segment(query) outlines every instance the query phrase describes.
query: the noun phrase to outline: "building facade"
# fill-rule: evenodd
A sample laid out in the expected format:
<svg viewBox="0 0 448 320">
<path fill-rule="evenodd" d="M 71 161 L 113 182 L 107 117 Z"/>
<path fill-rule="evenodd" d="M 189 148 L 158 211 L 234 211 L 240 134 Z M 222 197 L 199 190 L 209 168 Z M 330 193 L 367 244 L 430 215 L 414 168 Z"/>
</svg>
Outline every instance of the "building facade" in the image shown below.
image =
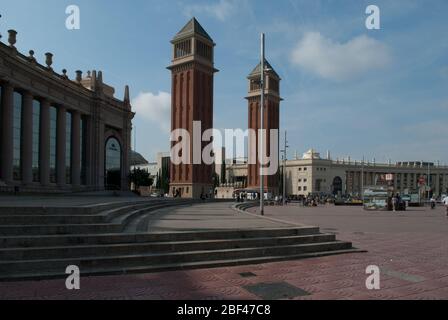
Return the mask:
<svg viewBox="0 0 448 320">
<path fill-rule="evenodd" d="M 205 164 L 201 159 L 200 163 L 193 163 L 193 135 L 194 121 L 201 124 L 201 138 L 204 131 L 213 128 L 213 111 L 214 73 L 218 71 L 214 67 L 214 51 L 215 43 L 194 17 L 180 31 L 171 42 L 173 46 L 173 59 L 170 68 L 172 75 L 172 104 L 171 117 L 172 131 L 183 129 L 189 132 L 191 138 L 189 142 L 191 152 L 189 154 L 187 163 L 176 164 L 172 163 L 170 171 L 170 195 L 188 198 L 198 198 L 202 195 L 213 193 L 213 178 L 214 166 Z M 201 148 L 201 154 L 207 143 L 203 142 Z M 177 142 L 172 142 L 172 148 Z"/>
<path fill-rule="evenodd" d="M 141 170 L 146 171 L 153 180 L 153 187 L 160 189 L 168 193 L 169 180 L 170 174 L 169 175 L 170 165 L 170 153 L 160 152 L 162 153 L 157 153 L 157 162 L 149 162 L 145 159 L 141 160 L 131 164 L 130 170 L 138 169 Z"/>
<path fill-rule="evenodd" d="M 46 53 L 45 65 L 38 63 L 32 50 L 25 56 L 15 48 L 17 31 L 9 30 L 8 45 L 0 42 L 0 128 L 0 192 L 59 192 L 110 190 L 128 190 L 129 186 L 128 180 L 129 168 L 128 159 L 130 147 L 131 121 L 134 115 L 131 110 L 128 87 L 126 87 L 123 102 L 113 97 L 114 89 L 103 82 L 102 72 L 89 72 L 84 78 L 81 71 L 76 71 L 76 80 L 70 80 L 65 69 L 60 75 L 52 69 L 53 57 L 52 53 Z"/>
<path fill-rule="evenodd" d="M 248 104 L 248 128 L 256 134 L 249 136 L 249 150 L 257 150 L 253 154 L 249 151 L 248 180 L 248 188 L 251 189 L 259 188 L 261 183 L 260 176 L 259 148 L 261 123 L 261 66 L 261 62 L 248 76 L 249 83 Z M 265 60 L 265 90 L 264 95 L 265 97 L 263 109 L 263 128 L 266 132 L 263 145 L 263 152 L 267 157 L 276 156 L 278 164 L 279 150 L 279 139 L 277 135 L 276 151 L 271 149 L 274 144 L 271 143 L 271 130 L 279 130 L 280 104 L 282 100 L 280 96 L 280 78 L 268 61 Z M 266 192 L 278 195 L 279 187 L 278 183 L 279 179 L 278 173 L 273 175 L 264 175 L 262 178 Z M 253 155 L 257 159 L 250 159 Z"/>
<path fill-rule="evenodd" d="M 309 150 L 302 157 L 286 161 L 286 191 L 287 195 L 306 196 L 310 194 L 321 193 L 337 195 L 353 195 L 358 196 L 362 194 L 363 186 L 387 186 L 402 194 L 417 193 L 423 193 L 424 198 L 432 195 L 439 196 L 448 194 L 448 167 L 422 161 L 390 163 L 383 164 L 372 161 L 354 161 L 350 159 L 336 160 L 331 159 L 329 155 L 325 158 L 321 157 L 319 153 L 313 150 Z M 240 184 L 248 176 L 248 165 L 244 163 L 228 164 L 226 172 L 228 182 Z"/>
</svg>

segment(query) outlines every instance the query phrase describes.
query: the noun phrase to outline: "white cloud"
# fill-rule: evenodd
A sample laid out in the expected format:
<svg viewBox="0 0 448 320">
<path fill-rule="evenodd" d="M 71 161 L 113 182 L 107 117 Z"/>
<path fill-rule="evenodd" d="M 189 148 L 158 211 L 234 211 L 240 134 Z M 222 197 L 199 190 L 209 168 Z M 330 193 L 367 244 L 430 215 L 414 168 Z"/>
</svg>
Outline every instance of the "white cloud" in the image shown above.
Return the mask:
<svg viewBox="0 0 448 320">
<path fill-rule="evenodd" d="M 225 21 L 227 17 L 228 17 L 234 12 L 238 5 L 238 1 L 232 0 L 219 0 L 218 2 L 203 4 L 187 5 L 184 10 L 185 15 L 190 17 L 196 14 L 206 14 L 214 17 L 221 21 Z"/>
<path fill-rule="evenodd" d="M 150 92 L 141 93 L 135 98 L 132 101 L 133 110 L 136 112 L 137 116 L 158 125 L 163 131 L 170 132 L 170 121 L 171 99 L 171 94 L 166 92 L 159 92 L 157 95 Z"/>
<path fill-rule="evenodd" d="M 368 37 L 364 35 L 356 37 L 345 43 L 339 43 L 324 37 L 319 32 L 308 32 L 304 37 L 296 46 L 291 55 L 291 60 L 293 64 L 317 75 L 323 78 L 337 81 L 350 79 L 356 77 L 369 71 L 384 67 L 390 62 L 390 57 L 388 48 L 384 44 L 377 40 Z"/>
</svg>

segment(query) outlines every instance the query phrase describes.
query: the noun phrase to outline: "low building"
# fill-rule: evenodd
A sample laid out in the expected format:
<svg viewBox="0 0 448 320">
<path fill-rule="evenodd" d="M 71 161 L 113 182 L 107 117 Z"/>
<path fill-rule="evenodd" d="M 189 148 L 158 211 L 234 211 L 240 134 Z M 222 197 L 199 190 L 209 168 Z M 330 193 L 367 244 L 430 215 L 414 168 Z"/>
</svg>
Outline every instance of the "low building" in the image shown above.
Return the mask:
<svg viewBox="0 0 448 320">
<path fill-rule="evenodd" d="M 433 194 L 437 196 L 448 194 L 448 167 L 422 161 L 389 163 L 385 164 L 367 161 L 356 161 L 349 159 L 333 160 L 328 153 L 327 158 L 322 158 L 319 153 L 313 150 L 309 150 L 302 157 L 286 161 L 286 194 L 296 196 L 305 196 L 315 193 L 323 193 L 337 195 L 361 195 L 363 186 L 386 185 L 392 187 L 397 192 L 404 194 L 419 192 L 423 192 L 425 197 Z M 247 180 L 247 163 L 235 163 L 227 166 L 227 181 L 233 183 Z"/>
<path fill-rule="evenodd" d="M 164 191 L 164 194 L 168 192 L 169 181 L 170 157 L 170 153 L 157 153 L 157 162 L 148 162 L 143 156 L 136 152 L 132 151 L 131 162 L 130 170 L 138 169 L 146 171 L 150 176 L 153 180 L 153 185 L 151 186 Z"/>
<path fill-rule="evenodd" d="M 127 85 L 124 91 L 124 99 L 120 100 L 114 97 L 114 89 L 103 82 L 102 72 L 90 71 L 84 77 L 81 71 L 76 71 L 76 80 L 70 80 L 66 70 L 59 74 L 52 69 L 53 57 L 52 53 L 45 53 L 45 65 L 39 64 L 32 49 L 27 56 L 19 52 L 15 47 L 17 32 L 9 29 L 8 44 L 0 43 L 0 192 L 63 192 L 129 189 L 129 158 L 131 130 L 134 114 L 131 110 L 129 91 Z"/>
</svg>

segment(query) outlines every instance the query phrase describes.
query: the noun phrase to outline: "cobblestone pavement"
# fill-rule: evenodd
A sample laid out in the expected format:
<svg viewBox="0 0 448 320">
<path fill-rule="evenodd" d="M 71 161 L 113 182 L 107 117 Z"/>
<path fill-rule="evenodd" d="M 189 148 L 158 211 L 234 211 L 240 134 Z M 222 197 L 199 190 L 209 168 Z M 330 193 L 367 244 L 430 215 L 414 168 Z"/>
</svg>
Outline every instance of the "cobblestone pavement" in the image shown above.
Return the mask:
<svg viewBox="0 0 448 320">
<path fill-rule="evenodd" d="M 65 280 L 52 280 L 36 282 L 0 283 L 0 299 L 189 299 L 245 299 L 278 298 L 303 300 L 338 299 L 448 299 L 448 221 L 442 208 L 432 211 L 421 209 L 402 214 L 384 213 L 365 213 L 359 208 L 346 208 L 324 207 L 311 209 L 291 206 L 285 208 L 267 208 L 266 213 L 267 217 L 274 217 L 292 222 L 319 225 L 327 232 L 335 232 L 341 240 L 353 241 L 356 247 L 368 250 L 368 252 L 256 265 L 135 275 L 81 278 L 81 291 L 68 291 L 65 287 Z M 372 291 L 366 289 L 366 268 L 370 265 L 378 265 L 381 271 L 381 289 Z M 262 290 L 268 284 L 274 284 L 267 292 Z"/>
</svg>

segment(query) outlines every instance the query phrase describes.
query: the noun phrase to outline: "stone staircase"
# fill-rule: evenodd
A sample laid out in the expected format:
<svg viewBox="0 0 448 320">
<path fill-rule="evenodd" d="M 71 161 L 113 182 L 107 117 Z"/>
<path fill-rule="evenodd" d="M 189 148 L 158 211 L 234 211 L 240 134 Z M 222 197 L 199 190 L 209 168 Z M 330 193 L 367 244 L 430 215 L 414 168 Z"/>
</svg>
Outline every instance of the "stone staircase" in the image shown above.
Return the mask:
<svg viewBox="0 0 448 320">
<path fill-rule="evenodd" d="M 229 230 L 163 233 L 133 232 L 131 226 L 142 217 L 156 210 L 172 206 L 187 205 L 193 202 L 185 200 L 160 200 L 138 202 L 105 204 L 93 206 L 72 208 L 0 208 L 0 281 L 22 280 L 66 277 L 65 271 L 67 266 L 74 265 L 79 267 L 82 275 L 100 275 L 144 272 L 251 264 L 283 260 L 287 260 L 358 251 L 352 247 L 351 243 L 337 241 L 334 234 L 322 234 L 317 227 L 306 227 L 270 229 Z"/>
</svg>

